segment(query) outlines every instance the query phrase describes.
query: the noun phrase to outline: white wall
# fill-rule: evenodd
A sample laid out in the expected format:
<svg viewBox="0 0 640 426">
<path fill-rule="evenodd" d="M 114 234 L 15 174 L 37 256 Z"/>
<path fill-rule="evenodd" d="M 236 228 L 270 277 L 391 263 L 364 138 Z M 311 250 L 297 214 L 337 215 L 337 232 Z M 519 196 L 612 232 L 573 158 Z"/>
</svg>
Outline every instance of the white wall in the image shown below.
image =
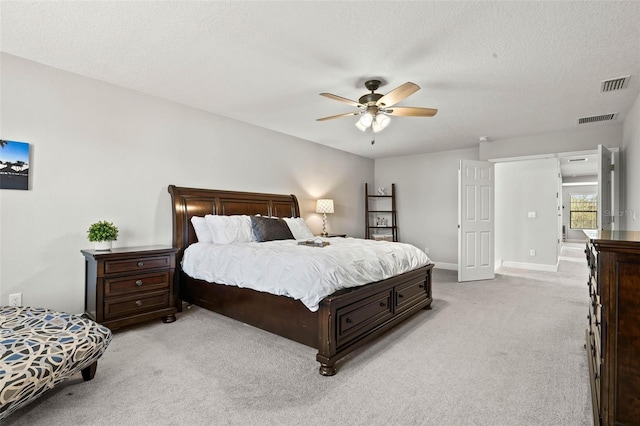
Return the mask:
<svg viewBox="0 0 640 426">
<path fill-rule="evenodd" d="M 536 268 L 537 264 L 544 268 L 557 265 L 558 214 L 557 207 L 558 175 L 559 171 L 558 160 L 554 158 L 500 163 L 495 164 L 495 212 L 496 230 L 495 235 L 496 261 L 501 260 L 505 263 L 519 264 L 524 267 Z M 528 218 L 528 212 L 536 212 L 536 218 Z M 536 250 L 536 256 L 530 256 L 530 249 Z"/>
<path fill-rule="evenodd" d="M 390 188 L 391 183 L 396 183 L 399 237 L 400 241 L 412 244 L 422 249 L 430 248 L 429 257 L 436 262 L 450 267 L 458 263 L 457 254 L 458 165 L 460 159 L 478 160 L 478 149 L 474 149 L 455 150 L 437 153 L 379 159 L 375 160 L 375 183 L 373 190 L 379 186 Z"/>
<path fill-rule="evenodd" d="M 90 223 L 104 219 L 113 221 L 122 231 L 114 247 L 171 243 L 171 208 L 167 185 L 292 194 L 298 196 L 302 215 L 316 233 L 321 230 L 321 217 L 314 212 L 316 197 L 334 198 L 336 213 L 329 216 L 328 231 L 364 237 L 364 210 L 363 183 L 374 181 L 374 161 L 173 103 L 41 65 L 2 53 L 0 138 L 31 143 L 31 190 L 0 190 L 0 303 L 8 303 L 8 294 L 22 292 L 25 305 L 49 307 L 71 312 L 82 312 L 84 308 L 84 260 L 79 250 L 92 247 L 85 237 Z"/>
<path fill-rule="evenodd" d="M 599 143 L 609 148 L 620 147 L 622 139 L 622 123 L 605 124 L 585 125 L 579 128 L 566 131 L 526 136 L 499 140 L 480 143 L 479 156 L 481 160 L 487 160 L 529 156 L 534 155 L 550 154 L 597 149 Z"/>
<path fill-rule="evenodd" d="M 584 242 L 585 238 L 584 232 L 581 230 L 572 230 L 570 227 L 570 194 L 598 194 L 598 184 L 593 185 L 583 184 L 585 185 L 569 186 L 562 186 L 562 201 L 563 205 L 562 214 L 563 225 L 565 226 L 567 239 L 568 242 Z M 598 182 L 598 175 L 594 175 L 592 176 L 578 176 L 573 178 L 567 177 L 563 179 L 563 183 Z"/>
<path fill-rule="evenodd" d="M 623 194 L 623 200 L 622 213 L 624 213 L 624 223 L 625 229 L 629 230 L 640 231 L 640 95 L 639 95 L 625 120 L 623 131 L 623 138 L 621 153 L 624 174 L 622 182 L 621 194 Z"/>
</svg>

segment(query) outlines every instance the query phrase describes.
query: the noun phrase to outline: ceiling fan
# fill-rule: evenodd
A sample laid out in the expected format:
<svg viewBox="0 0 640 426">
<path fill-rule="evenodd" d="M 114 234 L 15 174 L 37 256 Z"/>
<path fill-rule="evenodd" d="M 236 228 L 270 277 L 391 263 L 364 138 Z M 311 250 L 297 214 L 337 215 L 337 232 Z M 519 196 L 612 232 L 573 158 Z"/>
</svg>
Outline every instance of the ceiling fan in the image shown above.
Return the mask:
<svg viewBox="0 0 640 426">
<path fill-rule="evenodd" d="M 432 117 L 437 113 L 437 109 L 417 107 L 392 107 L 420 89 L 415 83 L 409 82 L 403 84 L 385 95 L 374 92 L 381 86 L 381 80 L 369 80 L 365 82 L 365 87 L 372 92 L 367 94 L 359 98 L 358 102 L 329 93 L 320 93 L 320 95 L 332 99 L 357 107 L 358 111 L 330 116 L 318 119 L 315 121 L 324 121 L 344 117 L 362 115 L 355 125 L 363 132 L 370 126 L 375 134 L 388 126 L 390 122 L 389 116 L 399 116 Z"/>
</svg>

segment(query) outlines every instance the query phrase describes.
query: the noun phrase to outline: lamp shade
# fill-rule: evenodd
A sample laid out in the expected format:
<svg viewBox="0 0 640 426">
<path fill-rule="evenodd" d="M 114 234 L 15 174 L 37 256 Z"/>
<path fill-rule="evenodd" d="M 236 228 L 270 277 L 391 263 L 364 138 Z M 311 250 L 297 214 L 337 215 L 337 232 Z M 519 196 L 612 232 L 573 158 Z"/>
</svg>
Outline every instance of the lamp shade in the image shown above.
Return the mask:
<svg viewBox="0 0 640 426">
<path fill-rule="evenodd" d="M 334 213 L 334 203 L 332 199 L 319 199 L 317 200 L 316 211 L 318 213 Z"/>
</svg>

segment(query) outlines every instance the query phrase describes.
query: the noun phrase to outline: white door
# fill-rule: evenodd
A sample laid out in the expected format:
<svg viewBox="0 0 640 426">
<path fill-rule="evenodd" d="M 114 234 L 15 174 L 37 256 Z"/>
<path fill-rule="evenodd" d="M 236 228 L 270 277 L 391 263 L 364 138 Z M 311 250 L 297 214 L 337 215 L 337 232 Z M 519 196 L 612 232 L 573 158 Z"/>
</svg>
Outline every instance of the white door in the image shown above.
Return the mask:
<svg viewBox="0 0 640 426">
<path fill-rule="evenodd" d="M 615 217 L 617 210 L 617 200 L 613 199 L 614 194 L 617 194 L 617 185 L 618 179 L 614 179 L 614 172 L 617 167 L 614 164 L 614 157 L 613 152 L 601 145 L 598 145 L 598 200 L 597 223 L 598 229 L 605 230 L 611 230 L 615 229 Z M 614 182 L 616 186 L 614 189 Z"/>
<path fill-rule="evenodd" d="M 468 160 L 460 160 L 458 175 L 459 179 L 458 208 L 458 282 L 491 279 L 495 278 L 494 266 L 494 163 Z"/>
</svg>

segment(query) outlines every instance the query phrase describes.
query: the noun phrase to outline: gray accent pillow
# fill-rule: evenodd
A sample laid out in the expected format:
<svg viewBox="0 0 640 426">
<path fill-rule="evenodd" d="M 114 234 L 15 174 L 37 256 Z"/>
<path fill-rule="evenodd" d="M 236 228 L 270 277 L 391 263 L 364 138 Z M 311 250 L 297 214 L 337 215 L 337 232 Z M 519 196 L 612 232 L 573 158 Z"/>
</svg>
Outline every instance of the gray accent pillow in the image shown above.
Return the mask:
<svg viewBox="0 0 640 426">
<path fill-rule="evenodd" d="M 257 216 L 251 216 L 251 220 L 253 233 L 258 242 L 263 242 L 277 240 L 294 239 L 290 229 L 285 221 L 280 218 L 272 218 Z"/>
</svg>

